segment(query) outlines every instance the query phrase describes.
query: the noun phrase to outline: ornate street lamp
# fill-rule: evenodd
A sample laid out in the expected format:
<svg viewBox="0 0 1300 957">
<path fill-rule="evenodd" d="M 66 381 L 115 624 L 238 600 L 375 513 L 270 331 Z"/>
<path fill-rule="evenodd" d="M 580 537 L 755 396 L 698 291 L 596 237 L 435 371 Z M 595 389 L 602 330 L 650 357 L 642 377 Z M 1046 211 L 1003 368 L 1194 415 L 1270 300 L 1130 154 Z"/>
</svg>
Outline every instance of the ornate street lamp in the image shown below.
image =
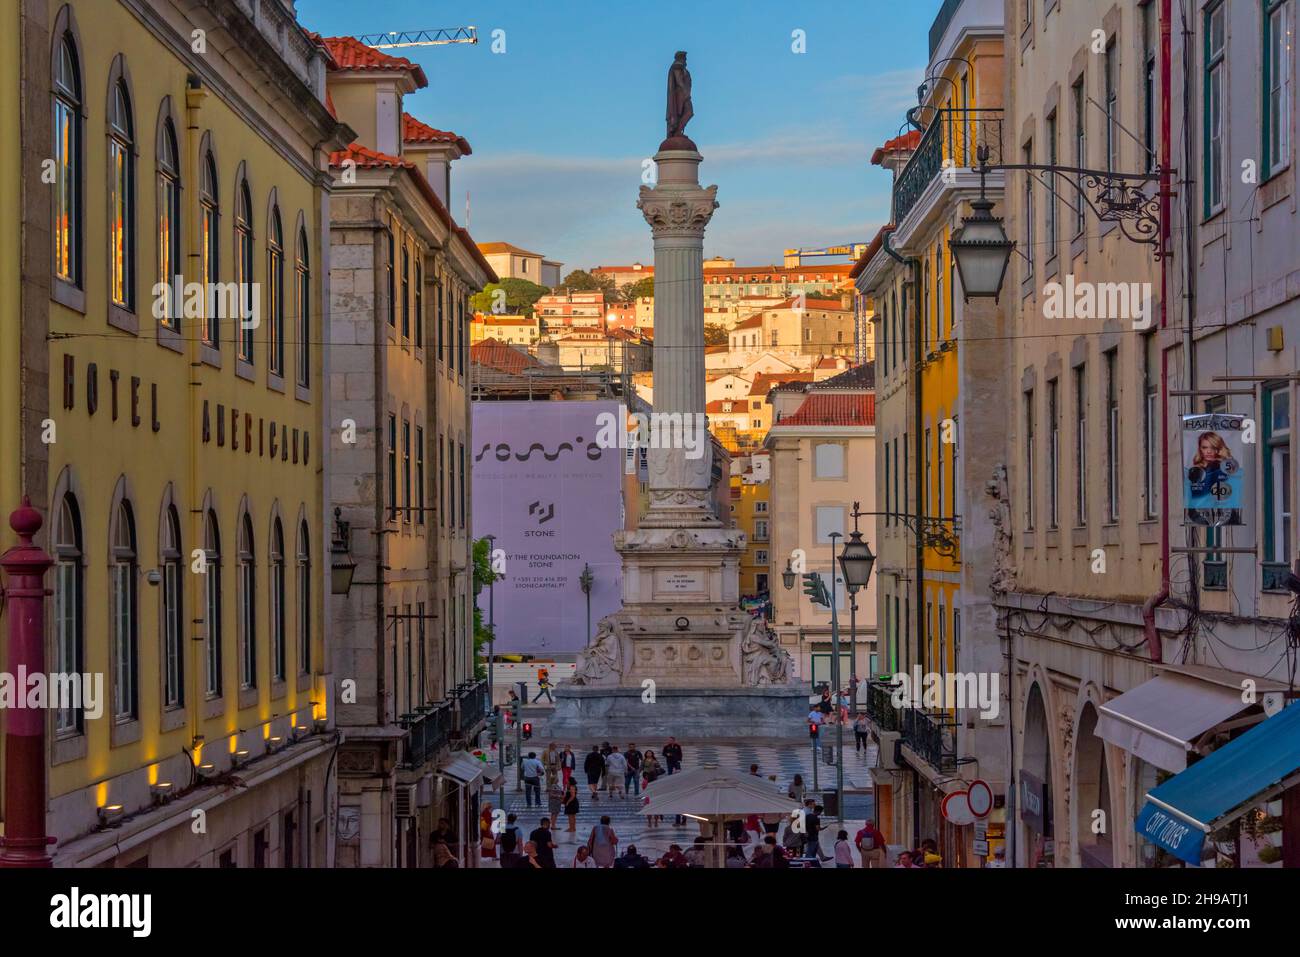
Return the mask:
<svg viewBox="0 0 1300 957">
<path fill-rule="evenodd" d="M 868 543 L 863 540 L 859 531 L 855 529 L 843 546 L 838 560 L 844 577 L 847 589 L 852 593 L 867 586 L 875 561 L 875 556 L 872 552 Z"/>
<path fill-rule="evenodd" d="M 963 224 L 950 236 L 949 247 L 958 268 L 965 300 L 973 298 L 993 298 L 998 300 L 1011 254 L 1016 244 L 1008 239 L 1001 217 L 994 217 L 991 212 L 993 203 L 985 197 L 985 179 L 987 172 L 988 146 L 980 146 L 978 150 L 981 176 L 980 199 L 972 201 L 973 215 L 963 217 Z"/>
<path fill-rule="evenodd" d="M 336 507 L 334 512 L 336 521 L 335 535 L 331 545 L 331 594 L 347 596 L 351 587 L 357 563 L 352 558 L 350 552 L 350 523 L 341 520 L 341 508 Z"/>
<path fill-rule="evenodd" d="M 793 569 L 789 558 L 787 564 L 782 574 L 782 579 L 785 589 L 789 590 L 793 589 L 795 582 L 796 574 Z"/>
</svg>

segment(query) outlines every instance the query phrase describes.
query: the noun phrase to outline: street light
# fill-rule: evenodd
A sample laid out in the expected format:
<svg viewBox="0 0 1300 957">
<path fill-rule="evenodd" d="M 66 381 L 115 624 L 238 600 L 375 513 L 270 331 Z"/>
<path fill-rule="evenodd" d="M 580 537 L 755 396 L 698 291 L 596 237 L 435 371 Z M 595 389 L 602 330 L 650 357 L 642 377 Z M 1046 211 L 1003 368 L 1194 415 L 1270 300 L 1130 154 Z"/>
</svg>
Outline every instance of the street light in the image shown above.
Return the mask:
<svg viewBox="0 0 1300 957">
<path fill-rule="evenodd" d="M 334 511 L 336 523 L 335 535 L 331 545 L 331 594 L 347 596 L 351 587 L 357 563 L 350 556 L 350 523 L 341 520 L 341 507 L 336 507 Z"/>
<path fill-rule="evenodd" d="M 979 199 L 972 202 L 973 215 L 963 217 L 963 223 L 950 237 L 949 246 L 958 268 L 965 300 L 973 298 L 993 298 L 998 300 L 1008 264 L 1015 243 L 1009 240 L 1003 227 L 1003 220 L 991 214 L 993 203 L 985 197 L 985 180 L 987 169 L 988 147 L 983 145 L 978 148 L 981 176 L 981 191 Z"/>
<path fill-rule="evenodd" d="M 588 563 L 584 562 L 584 568 L 579 577 L 579 582 L 581 589 L 586 597 L 586 643 L 590 643 L 591 637 L 591 592 L 594 581 L 594 576 Z"/>
<path fill-rule="evenodd" d="M 840 668 L 840 646 L 838 620 L 836 605 L 836 583 L 834 561 L 830 573 L 829 602 L 831 613 L 832 659 L 832 680 L 833 690 L 832 697 L 836 719 L 837 740 L 836 745 L 836 799 L 837 821 L 843 824 L 843 723 L 840 707 L 841 673 Z M 833 557 L 837 543 L 836 539 L 843 537 L 840 532 L 830 532 L 829 537 Z"/>
<path fill-rule="evenodd" d="M 855 526 L 838 559 L 850 597 L 851 676 L 850 680 L 852 711 L 856 718 L 858 710 L 858 678 L 856 668 L 856 592 L 867 587 L 874 564 L 875 558 L 867 542 L 863 541 L 858 526 L 858 520 L 861 513 L 855 501 L 852 514 Z"/>
<path fill-rule="evenodd" d="M 783 586 L 788 590 L 792 590 L 795 583 L 796 574 L 792 567 L 791 561 L 788 558 L 787 564 L 782 574 Z"/>
</svg>

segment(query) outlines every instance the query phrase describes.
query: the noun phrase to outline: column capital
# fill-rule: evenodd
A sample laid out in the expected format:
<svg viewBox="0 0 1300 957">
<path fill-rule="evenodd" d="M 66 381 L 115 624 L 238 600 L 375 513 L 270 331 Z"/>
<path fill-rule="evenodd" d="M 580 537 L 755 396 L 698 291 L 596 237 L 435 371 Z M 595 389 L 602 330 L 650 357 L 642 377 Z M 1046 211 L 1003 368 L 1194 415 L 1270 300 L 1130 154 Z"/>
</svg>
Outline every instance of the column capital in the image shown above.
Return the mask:
<svg viewBox="0 0 1300 957">
<path fill-rule="evenodd" d="M 716 198 L 717 186 L 687 188 L 659 186 L 653 188 L 643 185 L 640 189 L 640 197 L 637 203 L 655 238 L 666 237 L 703 238 L 704 231 L 718 205 Z"/>
</svg>

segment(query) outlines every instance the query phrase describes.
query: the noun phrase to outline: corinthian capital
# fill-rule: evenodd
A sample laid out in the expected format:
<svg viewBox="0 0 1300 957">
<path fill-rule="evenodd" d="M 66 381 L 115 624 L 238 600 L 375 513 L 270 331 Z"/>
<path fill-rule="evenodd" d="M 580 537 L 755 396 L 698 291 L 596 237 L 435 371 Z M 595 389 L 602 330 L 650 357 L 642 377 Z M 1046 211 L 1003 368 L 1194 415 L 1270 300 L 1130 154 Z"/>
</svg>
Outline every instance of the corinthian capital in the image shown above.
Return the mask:
<svg viewBox="0 0 1300 957">
<path fill-rule="evenodd" d="M 689 189 L 653 188 L 643 185 L 640 189 L 640 197 L 637 204 L 654 235 L 702 235 L 718 204 L 715 199 L 717 186 Z"/>
</svg>

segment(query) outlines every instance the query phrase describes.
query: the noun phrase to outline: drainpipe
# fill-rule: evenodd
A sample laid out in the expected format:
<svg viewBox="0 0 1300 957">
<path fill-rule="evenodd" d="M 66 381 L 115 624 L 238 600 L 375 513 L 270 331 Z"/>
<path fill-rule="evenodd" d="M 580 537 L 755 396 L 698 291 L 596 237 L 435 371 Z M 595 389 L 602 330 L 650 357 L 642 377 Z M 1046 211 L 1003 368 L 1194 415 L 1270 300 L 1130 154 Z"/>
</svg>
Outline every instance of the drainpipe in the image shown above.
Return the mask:
<svg viewBox="0 0 1300 957">
<path fill-rule="evenodd" d="M 196 438 L 202 429 L 200 386 L 203 369 L 199 336 L 191 334 L 189 340 L 190 379 L 188 392 L 190 425 L 188 431 L 187 484 L 189 539 L 193 548 L 202 548 L 205 543 L 205 522 L 198 466 L 199 444 Z M 189 158 L 189 181 L 196 185 L 186 206 L 196 213 L 193 217 L 185 217 L 191 222 L 198 222 L 201 215 L 199 184 L 201 180 L 203 158 L 198 155 L 200 136 L 199 111 L 208 93 L 197 78 L 192 76 L 188 78 L 185 98 L 186 128 L 186 154 Z M 198 702 L 202 701 L 203 683 L 201 661 L 206 662 L 206 643 L 191 641 L 191 665 L 189 673 L 191 748 L 200 742 L 201 729 Z M 198 620 L 198 610 L 204 608 L 206 575 L 189 575 L 189 606 L 191 610 L 190 627 Z M 198 261 L 201 254 L 196 245 L 191 247 L 187 260 L 194 265 L 190 275 L 199 275 Z M 210 290 L 204 289 L 205 315 L 202 321 L 207 322 L 207 310 L 214 308 L 215 298 Z M 169 284 L 172 277 L 163 277 Z M 205 620 L 205 630 L 211 625 Z"/>
<path fill-rule="evenodd" d="M 0 840 L 0 868 L 49 868 L 54 865 L 47 848 L 55 839 L 45 834 L 47 791 L 45 762 L 46 742 L 46 710 L 20 705 L 9 710 L 4 741 L 4 794 L 6 814 L 5 835 Z M 44 643 L 45 596 L 44 575 L 53 563 L 49 555 L 32 541 L 44 522 L 25 495 L 22 506 L 10 515 L 10 525 L 21 541 L 0 557 L 9 584 L 4 592 L 8 607 L 7 664 L 14 674 L 42 675 L 46 673 Z"/>
<path fill-rule="evenodd" d="M 1161 80 L 1160 177 L 1161 243 L 1162 255 L 1160 267 L 1160 330 L 1167 328 L 1169 278 L 1168 259 L 1171 212 L 1171 188 L 1169 171 L 1171 159 L 1171 0 L 1160 0 L 1160 60 Z M 1145 636 L 1151 660 L 1157 663 L 1162 661 L 1161 641 L 1155 622 L 1156 608 L 1169 600 L 1170 592 L 1169 470 L 1168 459 L 1169 427 L 1168 352 L 1161 348 L 1160 397 L 1162 454 L 1161 459 L 1161 589 L 1144 602 L 1142 612 Z"/>
</svg>

